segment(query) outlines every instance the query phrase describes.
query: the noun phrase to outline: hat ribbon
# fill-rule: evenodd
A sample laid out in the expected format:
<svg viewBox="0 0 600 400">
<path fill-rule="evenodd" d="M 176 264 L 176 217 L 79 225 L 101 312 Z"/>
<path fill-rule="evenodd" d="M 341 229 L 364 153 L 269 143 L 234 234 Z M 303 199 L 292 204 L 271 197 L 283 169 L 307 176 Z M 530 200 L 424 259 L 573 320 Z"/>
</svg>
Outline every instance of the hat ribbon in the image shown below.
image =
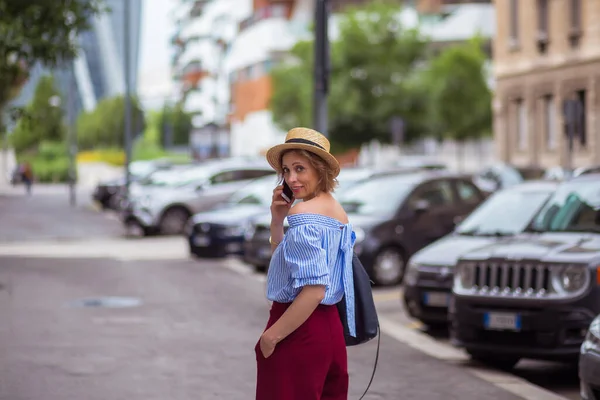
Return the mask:
<svg viewBox="0 0 600 400">
<path fill-rule="evenodd" d="M 319 148 L 326 151 L 326 149 L 322 146 L 316 143 L 305 139 L 299 138 L 294 138 L 286 141 L 285 143 L 298 143 L 311 145 Z"/>
</svg>

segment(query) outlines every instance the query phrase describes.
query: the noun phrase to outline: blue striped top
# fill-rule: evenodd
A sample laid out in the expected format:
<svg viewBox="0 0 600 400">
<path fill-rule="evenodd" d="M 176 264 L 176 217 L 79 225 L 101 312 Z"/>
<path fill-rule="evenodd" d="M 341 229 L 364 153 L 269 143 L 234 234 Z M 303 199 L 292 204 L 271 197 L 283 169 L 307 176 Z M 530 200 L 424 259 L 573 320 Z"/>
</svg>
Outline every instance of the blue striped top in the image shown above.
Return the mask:
<svg viewBox="0 0 600 400">
<path fill-rule="evenodd" d="M 271 301 L 286 303 L 292 302 L 300 292 L 305 285 L 324 285 L 326 289 L 325 296 L 321 303 L 325 305 L 333 305 L 341 301 L 343 296 L 346 295 L 346 303 L 349 332 L 352 336 L 356 336 L 355 330 L 354 289 L 352 267 L 353 248 L 356 237 L 350 224 L 344 224 L 333 218 L 317 214 L 305 213 L 288 215 L 289 228 L 282 241 L 273 253 L 267 275 L 267 298 Z"/>
</svg>

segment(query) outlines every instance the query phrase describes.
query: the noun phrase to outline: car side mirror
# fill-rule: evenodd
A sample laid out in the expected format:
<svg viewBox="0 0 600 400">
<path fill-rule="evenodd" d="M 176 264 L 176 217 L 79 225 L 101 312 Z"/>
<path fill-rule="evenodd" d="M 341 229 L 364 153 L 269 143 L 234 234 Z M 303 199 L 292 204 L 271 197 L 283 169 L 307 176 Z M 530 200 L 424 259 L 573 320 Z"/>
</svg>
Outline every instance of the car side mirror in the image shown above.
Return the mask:
<svg viewBox="0 0 600 400">
<path fill-rule="evenodd" d="M 430 203 L 426 200 L 423 199 L 416 201 L 414 206 L 414 210 L 417 215 L 419 215 L 426 212 L 430 207 Z"/>
</svg>

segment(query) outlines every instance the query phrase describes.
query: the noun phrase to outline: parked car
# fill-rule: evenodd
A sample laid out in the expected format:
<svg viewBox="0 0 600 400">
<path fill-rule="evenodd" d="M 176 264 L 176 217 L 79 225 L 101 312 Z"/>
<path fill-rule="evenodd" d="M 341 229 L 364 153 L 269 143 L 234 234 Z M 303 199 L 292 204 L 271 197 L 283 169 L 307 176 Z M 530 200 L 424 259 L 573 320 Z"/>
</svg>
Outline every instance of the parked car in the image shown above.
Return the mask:
<svg viewBox="0 0 600 400">
<path fill-rule="evenodd" d="M 271 175 L 257 179 L 239 189 L 226 202 L 214 209 L 193 215 L 186 230 L 190 252 L 194 256 L 207 258 L 216 257 L 223 257 L 234 254 L 241 255 L 245 230 L 252 217 L 268 212 L 274 188 L 277 184 L 277 180 Z"/>
<path fill-rule="evenodd" d="M 122 199 L 120 196 L 126 184 L 126 177 L 122 176 L 115 179 L 100 181 L 97 185 L 92 195 L 93 200 L 97 202 L 103 209 L 110 209 L 117 210 Z M 130 164 L 130 182 L 135 182 L 148 176 L 156 171 L 169 170 L 173 165 L 170 161 L 161 159 L 153 161 L 135 161 Z"/>
<path fill-rule="evenodd" d="M 579 373 L 581 393 L 580 393 L 582 400 L 600 400 L 600 313 L 591 324 L 584 342 L 581 347 L 581 352 L 579 362 Z"/>
<path fill-rule="evenodd" d="M 532 181 L 523 183 L 495 192 L 470 214 L 465 220 L 460 223 L 452 233 L 422 249 L 411 257 L 404 281 L 403 302 L 409 315 L 431 326 L 448 326 L 448 307 L 452 289 L 454 268 L 461 254 L 482 246 L 498 242 L 523 231 L 557 187 L 556 182 Z"/>
<path fill-rule="evenodd" d="M 138 226 L 143 234 L 156 233 L 170 235 L 183 233 L 189 218 L 196 213 L 208 210 L 225 201 L 238 189 L 254 179 L 268 175 L 274 175 L 275 171 L 264 161 L 253 163 L 242 160 L 225 160 L 207 163 L 183 173 L 178 183 L 144 193 L 143 191 L 133 198 L 122 218 L 123 222 L 130 230 Z"/>
<path fill-rule="evenodd" d="M 443 172 L 420 172 L 409 174 L 396 174 L 376 177 L 354 186 L 343 193 L 339 200 L 346 210 L 350 221 L 356 234 L 356 240 L 354 250 L 375 283 L 381 285 L 393 285 L 402 281 L 408 260 L 418 250 L 452 232 L 456 225 L 484 200 L 485 196 L 477 187 L 468 176 Z"/>
<path fill-rule="evenodd" d="M 485 168 L 474 176 L 474 181 L 480 189 L 488 193 L 491 193 L 497 190 L 509 187 L 520 183 L 524 181 L 524 179 L 518 169 L 511 165 L 503 163 L 496 163 Z"/>
<path fill-rule="evenodd" d="M 457 264 L 449 312 L 451 320 L 451 339 L 453 344 L 464 348 L 473 358 L 505 368 L 511 368 L 522 358 L 576 361 L 589 326 L 600 310 L 600 199 L 600 175 L 589 174 L 562 183 L 534 218 L 528 230 L 537 234 L 518 235 L 502 242 L 479 248 L 463 255 Z"/>
</svg>

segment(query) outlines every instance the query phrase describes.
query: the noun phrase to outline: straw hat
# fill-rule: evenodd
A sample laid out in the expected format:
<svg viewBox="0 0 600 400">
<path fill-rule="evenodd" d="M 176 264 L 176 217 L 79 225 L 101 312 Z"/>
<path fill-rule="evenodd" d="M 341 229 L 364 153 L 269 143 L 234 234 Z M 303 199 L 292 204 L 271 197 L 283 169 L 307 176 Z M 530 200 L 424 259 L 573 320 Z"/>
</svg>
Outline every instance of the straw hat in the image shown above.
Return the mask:
<svg viewBox="0 0 600 400">
<path fill-rule="evenodd" d="M 305 150 L 310 152 L 322 158 L 332 170 L 335 178 L 340 173 L 340 166 L 336 158 L 330 154 L 330 143 L 326 137 L 320 133 L 314 130 L 307 128 L 299 127 L 292 129 L 288 132 L 284 143 L 274 146 L 267 151 L 266 156 L 267 161 L 276 171 L 281 172 L 281 156 L 283 152 L 294 149 Z"/>
</svg>

